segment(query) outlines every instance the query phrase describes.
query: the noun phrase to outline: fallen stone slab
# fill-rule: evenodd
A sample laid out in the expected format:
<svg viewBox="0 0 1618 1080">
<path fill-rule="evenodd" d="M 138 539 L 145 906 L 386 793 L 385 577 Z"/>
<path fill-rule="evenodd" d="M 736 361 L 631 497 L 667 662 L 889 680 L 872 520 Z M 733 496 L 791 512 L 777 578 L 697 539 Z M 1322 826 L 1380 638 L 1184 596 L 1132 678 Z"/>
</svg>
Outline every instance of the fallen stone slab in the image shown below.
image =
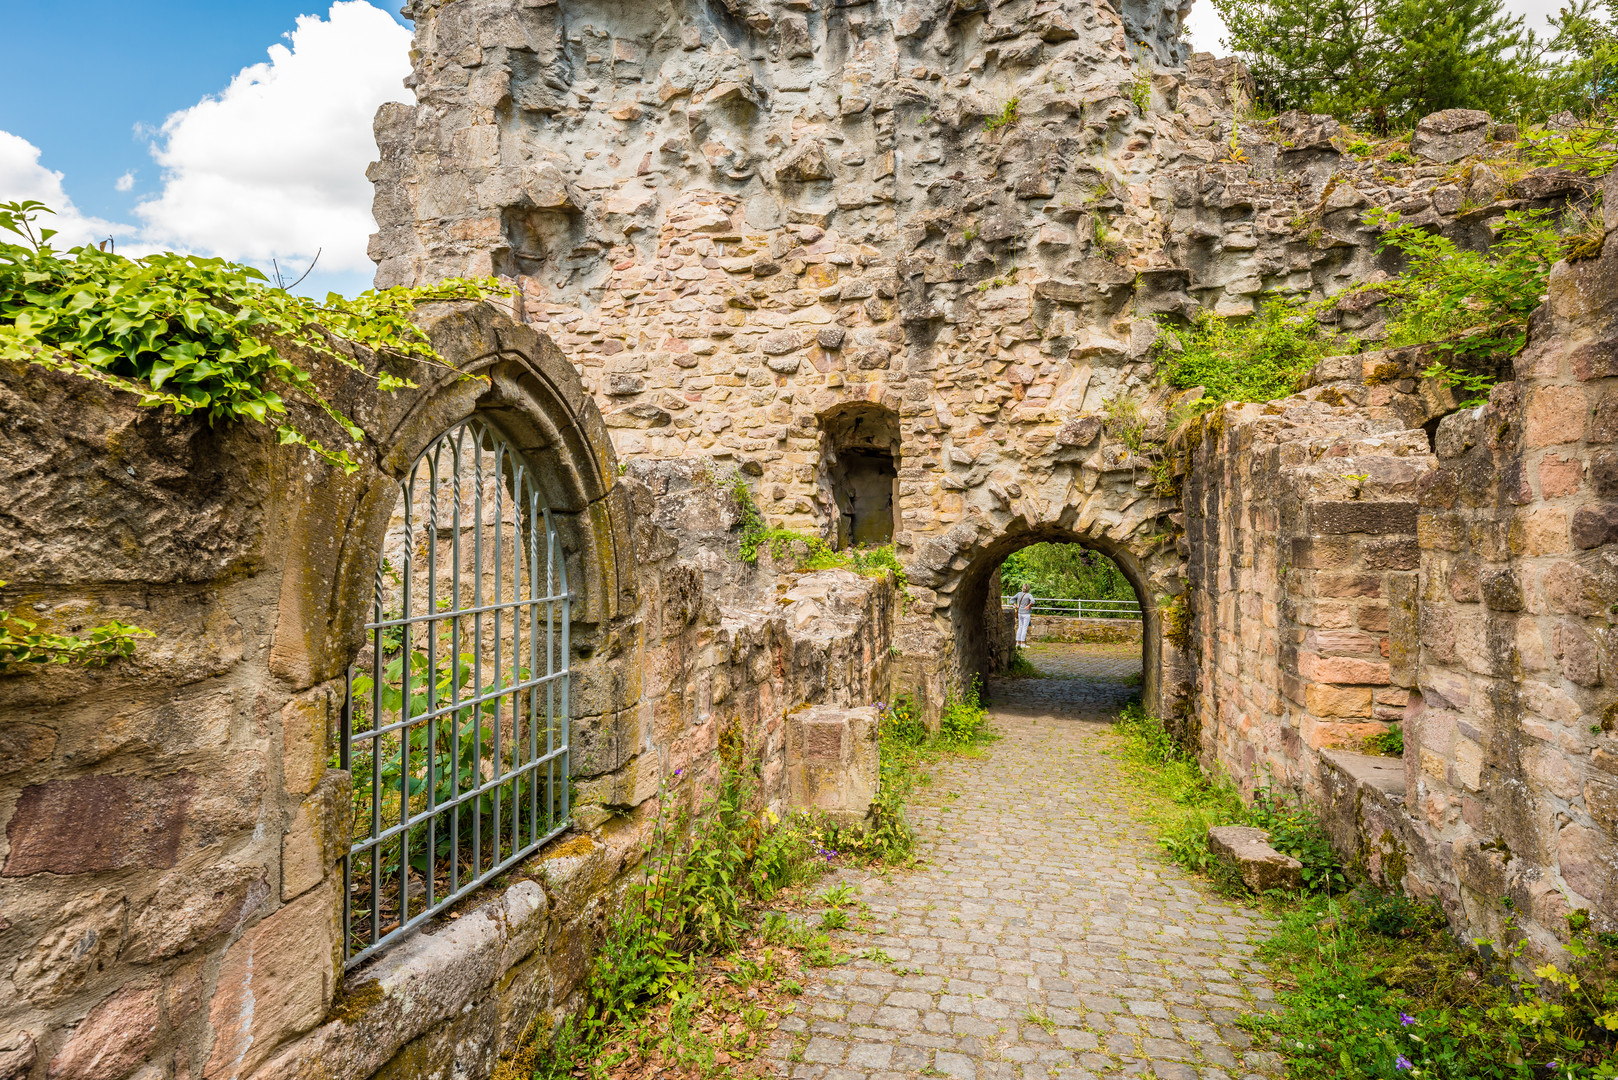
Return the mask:
<svg viewBox="0 0 1618 1080">
<path fill-rule="evenodd" d="M 1298 860 L 1279 852 L 1269 845 L 1269 833 L 1259 828 L 1243 826 L 1222 826 L 1209 829 L 1209 846 L 1216 858 L 1236 869 L 1243 882 L 1256 893 L 1278 888 L 1295 889 L 1300 887 L 1302 865 Z"/>
</svg>

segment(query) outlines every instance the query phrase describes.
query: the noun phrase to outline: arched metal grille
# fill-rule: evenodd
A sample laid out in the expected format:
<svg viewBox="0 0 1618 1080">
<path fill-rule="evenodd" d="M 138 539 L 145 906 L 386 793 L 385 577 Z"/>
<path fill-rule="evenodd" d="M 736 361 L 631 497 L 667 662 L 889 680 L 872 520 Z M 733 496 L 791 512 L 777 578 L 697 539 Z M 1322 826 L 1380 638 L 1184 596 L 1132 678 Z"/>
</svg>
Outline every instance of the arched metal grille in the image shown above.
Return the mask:
<svg viewBox="0 0 1618 1080">
<path fill-rule="evenodd" d="M 379 564 L 367 644 L 349 673 L 339 763 L 354 776 L 354 820 L 350 851 L 343 860 L 345 958 L 350 967 L 528 855 L 566 826 L 568 816 L 569 596 L 563 552 L 530 470 L 495 428 L 475 416 L 450 429 L 423 452 L 404 481 Z"/>
</svg>

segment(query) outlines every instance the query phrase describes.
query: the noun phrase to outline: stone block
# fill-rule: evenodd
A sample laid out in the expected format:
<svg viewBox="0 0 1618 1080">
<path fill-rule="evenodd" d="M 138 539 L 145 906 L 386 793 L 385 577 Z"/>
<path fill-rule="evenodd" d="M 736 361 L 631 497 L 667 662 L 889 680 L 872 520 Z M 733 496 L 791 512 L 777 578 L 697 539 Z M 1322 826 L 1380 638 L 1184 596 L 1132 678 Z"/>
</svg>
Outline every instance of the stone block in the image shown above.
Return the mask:
<svg viewBox="0 0 1618 1080">
<path fill-rule="evenodd" d="M 1396 534 L 1416 534 L 1418 511 L 1416 503 L 1392 502 L 1349 501 L 1314 502 L 1308 509 L 1310 527 L 1315 533 L 1330 534 L 1361 533 L 1377 535 Z"/>
<path fill-rule="evenodd" d="M 287 901 L 318 885 L 348 849 L 352 826 L 351 777 L 346 771 L 328 770 L 320 785 L 298 807 L 282 841 L 282 859 L 281 900 Z"/>
<path fill-rule="evenodd" d="M 785 759 L 790 804 L 795 808 L 819 810 L 845 823 L 863 821 L 876 794 L 879 759 L 877 715 L 873 707 L 823 706 L 795 711 L 787 716 Z"/>
<path fill-rule="evenodd" d="M 18 993 L 39 1007 L 56 1005 L 72 997 L 115 962 L 125 938 L 126 903 L 122 891 L 104 888 L 67 898 L 49 928 L 34 945 L 24 950 L 10 977 Z"/>
<path fill-rule="evenodd" d="M 1302 863 L 1275 850 L 1269 843 L 1269 834 L 1261 829 L 1243 826 L 1221 826 L 1209 829 L 1208 840 L 1214 856 L 1237 871 L 1244 883 L 1255 892 L 1262 893 L 1271 889 L 1295 889 L 1301 886 Z"/>
<path fill-rule="evenodd" d="M 286 1038 L 313 1029 L 331 1003 L 340 971 L 337 891 L 330 885 L 310 891 L 249 929 L 225 953 L 207 1018 L 214 1034 L 212 1050 L 203 1071 L 204 1080 L 230 1080 L 250 1076 Z"/>
<path fill-rule="evenodd" d="M 1301 653 L 1299 663 L 1299 674 L 1305 679 L 1313 682 L 1343 685 L 1387 685 L 1390 681 L 1390 671 L 1388 662 L 1350 657 L 1320 656 L 1314 653 Z"/>
<path fill-rule="evenodd" d="M 1305 704 L 1309 712 L 1318 716 L 1341 717 L 1370 717 L 1372 708 L 1372 690 L 1368 687 L 1343 687 L 1309 683 L 1305 691 Z"/>
<path fill-rule="evenodd" d="M 1585 426 L 1586 397 L 1582 387 L 1538 387 L 1530 396 L 1524 419 L 1524 445 L 1531 448 L 1552 446 L 1575 442 L 1583 438 Z"/>
<path fill-rule="evenodd" d="M 256 916 L 272 892 L 265 866 L 237 865 L 228 862 L 202 866 L 182 865 L 164 876 L 150 897 L 131 906 L 129 943 L 124 956 L 134 962 L 147 963 L 179 954 L 236 929 Z"/>
<path fill-rule="evenodd" d="M 1410 142 L 1411 153 L 1424 160 L 1444 164 L 1481 152 L 1488 141 L 1493 126 L 1489 113 L 1478 110 L 1447 109 L 1429 115 L 1418 121 Z"/>
<path fill-rule="evenodd" d="M 128 1076 L 155 1048 L 161 1029 L 161 986 L 154 980 L 147 979 L 131 983 L 102 1000 L 77 1026 L 72 1036 L 51 1060 L 47 1068 L 47 1080 L 111 1080 Z"/>
<path fill-rule="evenodd" d="M 332 737 L 333 685 L 328 684 L 310 690 L 296 696 L 283 707 L 280 714 L 283 748 L 283 776 L 286 789 L 289 793 L 301 796 L 313 791 L 324 775 L 332 753 Z"/>
<path fill-rule="evenodd" d="M 161 778 L 145 778 L 123 775 L 96 775 L 48 782 L 24 788 L 6 830 L 10 848 L 0 876 L 19 877 L 43 872 L 70 875 L 138 867 L 164 869 L 174 866 L 181 849 L 183 832 L 197 784 L 194 777 L 183 773 Z"/>
</svg>

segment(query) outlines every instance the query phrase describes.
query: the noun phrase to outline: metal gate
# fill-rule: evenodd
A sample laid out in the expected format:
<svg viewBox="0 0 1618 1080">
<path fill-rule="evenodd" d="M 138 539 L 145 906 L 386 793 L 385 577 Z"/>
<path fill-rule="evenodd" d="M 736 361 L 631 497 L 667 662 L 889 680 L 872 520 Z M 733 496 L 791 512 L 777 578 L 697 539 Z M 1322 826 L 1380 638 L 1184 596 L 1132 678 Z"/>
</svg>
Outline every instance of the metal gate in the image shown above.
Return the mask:
<svg viewBox="0 0 1618 1080">
<path fill-rule="evenodd" d="M 343 858 L 345 959 L 351 967 L 529 854 L 566 827 L 568 816 L 569 596 L 563 552 L 530 470 L 505 439 L 485 421 L 474 416 L 444 433 L 423 452 L 401 484 L 401 500 L 388 529 L 378 570 L 367 644 L 350 672 L 341 733 L 340 766 L 353 772 L 354 821 L 350 852 Z"/>
</svg>

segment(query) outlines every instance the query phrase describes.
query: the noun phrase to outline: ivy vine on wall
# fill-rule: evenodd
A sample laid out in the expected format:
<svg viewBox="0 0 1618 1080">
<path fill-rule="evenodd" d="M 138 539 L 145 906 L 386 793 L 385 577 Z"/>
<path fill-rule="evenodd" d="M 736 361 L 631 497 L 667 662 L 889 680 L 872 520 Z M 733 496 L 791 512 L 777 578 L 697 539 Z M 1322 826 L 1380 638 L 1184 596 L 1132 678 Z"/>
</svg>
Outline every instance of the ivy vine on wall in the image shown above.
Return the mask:
<svg viewBox="0 0 1618 1080">
<path fill-rule="evenodd" d="M 332 292 L 322 303 L 272 286 L 258 269 L 221 260 L 165 252 L 132 259 L 88 245 L 57 251 L 50 243 L 57 232 L 36 223 L 51 209 L 36 201 L 0 203 L 0 236 L 10 233 L 22 242 L 0 241 L 0 360 L 37 364 L 135 394 L 142 405 L 204 415 L 210 421 L 250 421 L 273 426 L 280 443 L 305 446 L 346 473 L 359 468 L 348 448 L 326 446 L 289 416 L 285 394 L 298 395 L 320 408 L 358 445 L 363 431 L 319 392 L 312 376 L 291 357 L 305 352 L 365 374 L 387 392 L 415 385 L 384 371 L 372 375 L 352 354 L 356 345 L 387 357 L 444 363 L 413 320 L 415 306 L 429 301 L 480 300 L 508 294 L 495 279 L 451 279 L 429 286 L 368 291 L 350 300 Z M 151 632 L 113 619 L 81 636 L 41 631 L 37 623 L 0 608 L 0 671 L 22 664 L 103 664 L 133 654 L 137 640 Z"/>
<path fill-rule="evenodd" d="M 337 423 L 357 445 L 363 438 L 360 428 L 320 394 L 311 376 L 288 355 L 301 350 L 360 372 L 389 392 L 414 385 L 384 371 L 373 375 L 350 353 L 354 344 L 384 355 L 442 364 L 442 360 L 413 321 L 414 307 L 428 301 L 481 300 L 509 293 L 494 279 L 449 279 L 429 286 L 366 291 L 352 300 L 331 292 L 322 303 L 272 286 L 258 269 L 222 260 L 164 252 L 133 260 L 89 245 L 58 252 L 49 244 L 56 231 L 35 224 L 50 209 L 37 201 L 0 203 L 0 228 L 23 242 L 0 242 L 0 359 L 35 363 L 136 394 L 144 406 L 171 407 L 177 414 L 204 413 L 210 422 L 248 420 L 273 426 L 281 443 L 303 445 L 349 473 L 359 467 L 346 448 L 325 446 L 288 417 L 284 391 L 302 395 Z"/>
</svg>

